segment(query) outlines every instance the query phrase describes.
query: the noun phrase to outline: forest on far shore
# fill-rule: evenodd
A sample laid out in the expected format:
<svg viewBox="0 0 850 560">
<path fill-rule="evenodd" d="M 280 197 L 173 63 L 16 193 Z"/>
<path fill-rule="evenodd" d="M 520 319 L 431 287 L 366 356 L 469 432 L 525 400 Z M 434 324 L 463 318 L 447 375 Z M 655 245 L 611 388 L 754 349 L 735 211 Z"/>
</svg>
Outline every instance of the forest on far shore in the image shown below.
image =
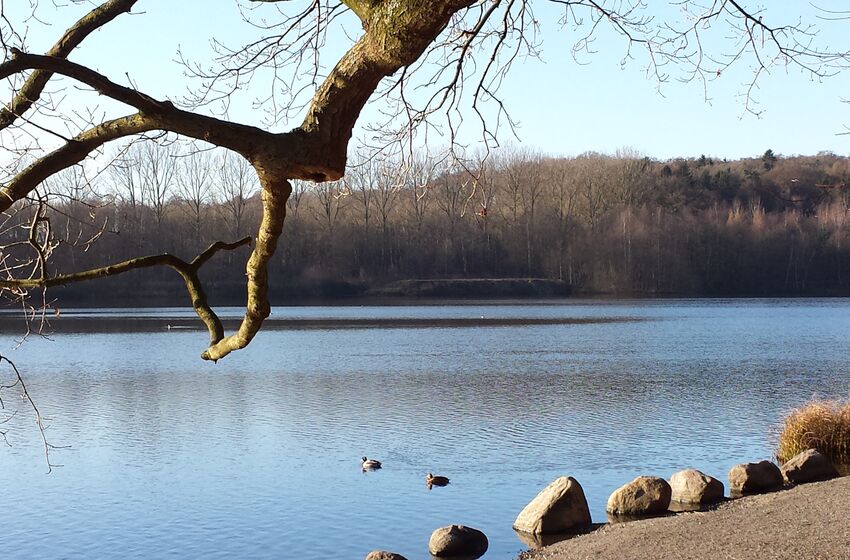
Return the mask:
<svg viewBox="0 0 850 560">
<path fill-rule="evenodd" d="M 572 294 L 723 296 L 850 295 L 850 158 L 829 153 L 784 157 L 767 150 L 762 156 L 731 161 L 705 157 L 658 161 L 627 150 L 611 155 L 588 153 L 575 157 L 551 157 L 516 147 L 503 149 L 461 165 L 446 158 L 419 157 L 403 164 L 396 160 L 353 156 L 345 180 L 317 185 L 294 181 L 283 234 L 271 270 L 271 303 L 293 302 L 295 298 L 354 296 L 412 280 L 530 278 L 557 280 Z M 51 179 L 41 190 L 49 193 L 53 227 L 48 272 L 50 276 L 100 266 L 143 255 L 169 252 L 190 260 L 215 240 L 233 241 L 256 231 L 260 213 L 258 186 L 252 169 L 241 158 L 214 151 L 192 150 L 176 142 L 164 147 L 139 143 L 117 156 L 117 166 L 93 179 L 81 168 L 73 168 Z M 181 305 L 189 303 L 179 276 L 170 269 L 151 269 L 53 290 L 62 305 Z M 244 269 L 248 248 L 217 255 L 201 270 L 214 305 L 244 302 Z M 4 245 L 24 259 L 31 215 L 22 210 L 4 217 Z"/>
</svg>

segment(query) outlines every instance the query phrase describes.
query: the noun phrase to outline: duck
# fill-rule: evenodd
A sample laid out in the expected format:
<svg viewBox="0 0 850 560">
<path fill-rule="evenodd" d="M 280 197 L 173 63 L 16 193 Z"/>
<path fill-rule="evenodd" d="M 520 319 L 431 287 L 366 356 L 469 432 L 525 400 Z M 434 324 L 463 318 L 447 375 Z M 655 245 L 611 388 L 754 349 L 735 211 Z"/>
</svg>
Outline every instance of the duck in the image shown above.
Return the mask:
<svg viewBox="0 0 850 560">
<path fill-rule="evenodd" d="M 445 486 L 449 484 L 449 478 L 442 476 L 436 476 L 429 472 L 426 477 L 426 483 L 429 487 L 434 486 Z"/>
<path fill-rule="evenodd" d="M 362 459 L 362 469 L 367 470 L 379 469 L 382 467 L 382 463 L 379 461 L 374 459 L 370 459 L 365 456 Z"/>
</svg>

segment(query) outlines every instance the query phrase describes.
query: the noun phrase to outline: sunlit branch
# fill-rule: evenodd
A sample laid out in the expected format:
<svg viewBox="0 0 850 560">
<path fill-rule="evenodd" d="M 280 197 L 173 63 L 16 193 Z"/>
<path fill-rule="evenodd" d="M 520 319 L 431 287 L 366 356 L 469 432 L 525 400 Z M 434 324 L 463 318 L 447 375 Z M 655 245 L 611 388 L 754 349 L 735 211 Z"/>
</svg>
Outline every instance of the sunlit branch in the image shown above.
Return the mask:
<svg viewBox="0 0 850 560">
<path fill-rule="evenodd" d="M 90 12 L 71 26 L 46 54 L 52 57 L 65 58 L 90 34 L 123 13 L 129 12 L 137 0 L 110 0 Z M 47 83 L 53 74 L 49 71 L 37 70 L 30 75 L 10 103 L 0 110 L 0 130 L 4 129 L 29 110 L 33 103 L 39 99 Z"/>
<path fill-rule="evenodd" d="M 48 288 L 119 275 L 134 270 L 163 266 L 171 268 L 180 274 L 184 281 L 194 309 L 199 317 L 207 326 L 210 336 L 211 344 L 217 344 L 224 336 L 222 323 L 210 307 L 198 274 L 200 268 L 220 250 L 232 250 L 251 243 L 251 238 L 247 237 L 232 243 L 216 242 L 189 263 L 171 254 L 162 254 L 136 258 L 106 266 L 69 274 L 27 279 L 0 279 L 0 289 L 12 289 L 23 290 L 41 288 Z"/>
</svg>

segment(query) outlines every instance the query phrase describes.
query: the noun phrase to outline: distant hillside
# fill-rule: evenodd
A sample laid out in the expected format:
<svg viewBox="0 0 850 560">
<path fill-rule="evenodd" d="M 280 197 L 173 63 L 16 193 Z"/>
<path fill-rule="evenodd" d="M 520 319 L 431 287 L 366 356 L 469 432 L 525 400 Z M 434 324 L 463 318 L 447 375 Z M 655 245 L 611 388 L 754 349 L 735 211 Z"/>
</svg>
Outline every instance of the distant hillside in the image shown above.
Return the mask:
<svg viewBox="0 0 850 560">
<path fill-rule="evenodd" d="M 576 294 L 687 295 L 850 295 L 850 158 L 833 154 L 785 157 L 768 151 L 759 157 L 729 162 L 704 157 L 659 161 L 632 153 L 555 158 L 520 150 L 497 152 L 484 161 L 468 162 L 464 169 L 442 161 L 421 159 L 400 177 L 391 160 L 354 168 L 344 181 L 317 185 L 295 182 L 282 239 L 270 270 L 272 301 L 364 296 L 507 297 Z M 50 274 L 81 270 L 147 254 L 169 252 L 190 260 L 214 240 L 235 240 L 256 230 L 259 213 L 255 184 L 233 189 L 225 169 L 198 205 L 172 191 L 160 206 L 148 205 L 143 185 L 113 182 L 100 186 L 102 199 L 60 203 L 54 210 L 66 225 L 49 263 Z M 66 305 L 182 305 L 188 301 L 180 277 L 168 269 L 152 269 L 98 282 L 54 290 Z M 241 304 L 244 300 L 244 269 L 248 247 L 216 256 L 201 271 L 214 302 Z M 24 211 L 7 219 L 6 232 L 25 232 L 31 216 Z M 28 250 L 24 242 L 7 252 Z"/>
</svg>

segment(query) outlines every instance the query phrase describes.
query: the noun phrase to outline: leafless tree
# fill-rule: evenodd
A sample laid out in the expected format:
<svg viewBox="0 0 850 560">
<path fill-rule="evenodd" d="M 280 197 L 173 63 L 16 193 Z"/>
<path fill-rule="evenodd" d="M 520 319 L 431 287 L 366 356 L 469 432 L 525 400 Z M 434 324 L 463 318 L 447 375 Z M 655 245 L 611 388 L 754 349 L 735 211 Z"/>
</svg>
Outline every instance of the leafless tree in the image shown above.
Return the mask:
<svg viewBox="0 0 850 560">
<path fill-rule="evenodd" d="M 421 232 L 428 209 L 433 199 L 432 191 L 434 182 L 439 173 L 440 159 L 425 156 L 413 157 L 405 166 L 406 170 L 404 177 L 405 196 L 409 203 L 413 216 L 416 232 Z"/>
<path fill-rule="evenodd" d="M 379 178 L 377 170 L 377 161 L 367 154 L 357 153 L 349 163 L 349 171 L 344 180 L 346 188 L 358 205 L 363 221 L 364 234 L 368 235 L 370 227 L 370 220 L 374 204 L 374 199 L 377 189 Z"/>
<path fill-rule="evenodd" d="M 315 190 L 317 205 L 313 208 L 314 218 L 325 227 L 327 236 L 332 244 L 340 213 L 346 206 L 350 196 L 350 192 L 343 181 L 323 182 L 316 186 Z"/>
<path fill-rule="evenodd" d="M 556 221 L 557 261 L 557 278 L 573 284 L 573 276 L 572 257 L 566 254 L 570 229 L 574 224 L 577 204 L 579 184 L 567 163 L 563 161 L 551 162 L 548 166 L 548 192 L 549 204 Z"/>
<path fill-rule="evenodd" d="M 621 35 L 627 60 L 641 55 L 650 73 L 662 84 L 678 68 L 677 76 L 709 83 L 739 61 L 753 61 L 755 70 L 746 90 L 749 108 L 758 78 L 775 67 L 796 67 L 820 79 L 846 67 L 848 51 L 820 48 L 813 27 L 799 21 L 774 23 L 772 11 L 748 7 L 742 0 L 682 1 L 676 5 L 688 17 L 671 20 L 668 12 L 637 0 L 362 0 L 285 2 L 278 0 L 255 0 L 246 14 L 255 21 L 260 36 L 246 45 L 233 47 L 220 40 L 215 43 L 218 55 L 210 66 L 186 60 L 187 67 L 200 81 L 190 100 L 156 99 L 126 79 L 109 77 L 68 57 L 91 33 L 145 3 L 138 0 L 106 0 L 73 24 L 44 56 L 26 51 L 26 23 L 0 16 L 0 43 L 6 59 L 0 66 L 0 77 L 9 82 L 9 101 L 0 113 L 4 150 L 13 160 L 0 179 L 0 210 L 6 220 L 29 204 L 31 251 L 22 268 L 7 258 L 12 243 L 4 241 L 2 291 L 13 294 L 110 275 L 145 266 L 171 266 L 183 276 L 195 307 L 212 337 L 203 358 L 215 361 L 249 344 L 269 313 L 268 268 L 283 227 L 292 179 L 323 183 L 342 178 L 353 130 L 363 107 L 371 98 L 385 101 L 384 122 L 372 122 L 376 147 L 438 132 L 434 120 L 442 114 L 442 129 L 452 146 L 463 123 L 476 120 L 487 145 L 495 145 L 500 125 L 513 127 L 507 105 L 498 93 L 503 77 L 517 60 L 538 55 L 539 33 L 555 18 L 560 29 L 578 34 L 574 54 L 578 57 L 593 51 L 593 40 L 604 25 Z M 144 138 L 138 153 L 151 163 L 140 185 L 159 222 L 165 215 L 173 179 L 165 134 L 202 141 L 234 152 L 252 164 L 260 182 L 263 215 L 247 265 L 248 306 L 239 330 L 227 337 L 206 301 L 196 270 L 218 250 L 243 244 L 219 242 L 191 262 L 161 254 L 57 276 L 46 263 L 54 239 L 40 186 L 51 176 L 100 153 L 108 142 Z M 302 124 L 282 134 L 233 122 L 223 116 L 245 84 L 266 71 L 272 75 L 273 92 L 260 97 L 258 108 L 268 110 L 271 124 L 299 116 Z M 131 109 L 127 113 L 101 118 L 102 112 L 65 110 L 62 97 L 46 86 L 60 76 Z M 363 31 L 326 75 L 322 72 L 325 37 L 343 30 L 337 19 L 348 10 L 361 21 Z M 328 202 L 340 202 L 330 186 Z"/>
<path fill-rule="evenodd" d="M 257 192 L 258 188 L 256 177 L 248 161 L 241 157 L 225 151 L 215 162 L 215 166 L 218 170 L 218 179 L 217 184 L 218 196 L 225 221 L 228 225 L 232 236 L 238 238 L 244 235 L 246 215 L 249 199 Z M 290 197 L 290 208 L 292 205 L 292 197 Z"/>
<path fill-rule="evenodd" d="M 213 169 L 213 155 L 208 151 L 202 151 L 181 158 L 177 169 L 175 183 L 177 192 L 181 199 L 182 207 L 189 217 L 191 221 L 196 244 L 200 243 L 202 220 L 212 193 Z"/>
<path fill-rule="evenodd" d="M 154 143 L 143 143 L 134 145 L 129 154 L 133 165 L 137 166 L 140 174 L 141 188 L 145 199 L 154 211 L 157 227 L 160 228 L 165 215 L 176 191 L 179 166 L 179 149 L 175 143 L 169 143 L 162 145 L 158 145 Z"/>
</svg>

